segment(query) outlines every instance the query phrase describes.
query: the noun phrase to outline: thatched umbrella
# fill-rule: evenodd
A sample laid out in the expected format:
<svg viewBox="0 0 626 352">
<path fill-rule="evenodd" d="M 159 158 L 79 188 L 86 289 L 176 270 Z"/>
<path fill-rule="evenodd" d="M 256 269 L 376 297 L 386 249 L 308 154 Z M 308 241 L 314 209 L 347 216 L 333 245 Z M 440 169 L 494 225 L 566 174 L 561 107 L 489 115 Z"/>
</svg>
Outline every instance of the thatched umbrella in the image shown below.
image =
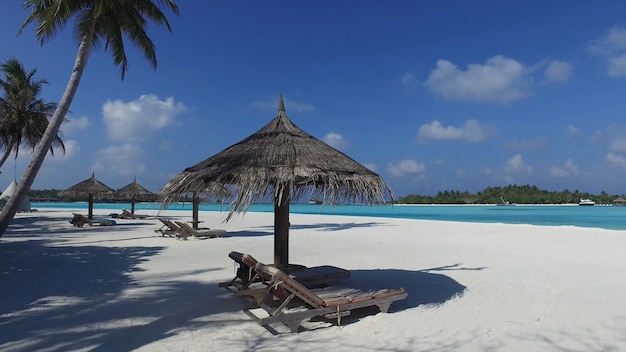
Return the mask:
<svg viewBox="0 0 626 352">
<path fill-rule="evenodd" d="M 136 178 L 134 178 L 133 182 L 117 190 L 116 193 L 117 197 L 124 198 L 130 198 L 131 204 L 131 214 L 134 214 L 135 206 L 135 201 L 149 200 L 153 200 L 157 197 L 154 193 L 148 190 L 136 182 Z"/>
<path fill-rule="evenodd" d="M 287 267 L 289 263 L 288 253 L 289 231 L 289 206 L 291 200 L 296 200 L 304 196 L 312 196 L 323 200 L 328 204 L 349 202 L 370 204 L 383 201 L 393 197 L 391 190 L 381 177 L 334 148 L 308 134 L 296 126 L 286 117 L 282 95 L 279 100 L 278 115 L 260 130 L 240 142 L 197 164 L 188 168 L 170 180 L 162 189 L 160 199 L 165 204 L 176 201 L 180 195 L 192 192 L 209 193 L 218 187 L 206 185 L 226 185 L 232 188 L 235 196 L 226 220 L 230 219 L 235 212 L 244 212 L 255 200 L 272 199 L 274 203 L 274 229 L 275 233 L 274 264 L 278 267 Z"/>
<path fill-rule="evenodd" d="M 103 183 L 95 179 L 95 175 L 93 172 L 91 178 L 82 181 L 75 185 L 70 187 L 63 191 L 59 192 L 61 196 L 67 196 L 78 197 L 86 195 L 88 196 L 88 218 L 91 219 L 93 218 L 93 208 L 94 196 L 100 199 L 107 195 L 112 196 L 115 191 Z"/>
</svg>

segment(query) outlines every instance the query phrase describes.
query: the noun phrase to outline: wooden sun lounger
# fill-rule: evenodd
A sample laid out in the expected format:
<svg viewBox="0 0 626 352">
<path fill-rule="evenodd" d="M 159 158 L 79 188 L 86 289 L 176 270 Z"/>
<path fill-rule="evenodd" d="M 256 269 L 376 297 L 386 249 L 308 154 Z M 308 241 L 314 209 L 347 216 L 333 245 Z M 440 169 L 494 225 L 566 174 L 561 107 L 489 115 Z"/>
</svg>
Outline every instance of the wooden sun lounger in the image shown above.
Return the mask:
<svg viewBox="0 0 626 352">
<path fill-rule="evenodd" d="M 287 326 L 291 332 L 297 332 L 303 321 L 319 316 L 328 319 L 336 319 L 339 325 L 341 317 L 349 315 L 355 309 L 377 306 L 381 312 L 387 313 L 392 302 L 406 298 L 407 294 L 403 288 L 368 291 L 344 287 L 331 287 L 316 289 L 310 289 L 299 283 L 284 272 L 274 267 L 258 264 L 254 270 L 271 284 L 267 286 L 267 293 L 257 305 L 252 304 L 244 307 L 244 312 L 262 326 L 266 327 L 275 323 L 281 323 Z M 265 312 L 262 314 L 258 314 L 260 310 Z"/>
<path fill-rule="evenodd" d="M 334 284 L 338 281 L 350 278 L 350 271 L 339 267 L 324 265 L 325 266 L 307 267 L 303 267 L 299 270 L 289 271 L 289 276 L 305 286 L 310 288 L 322 286 L 328 286 Z M 246 291 L 253 282 L 263 282 L 262 278 L 253 270 L 259 262 L 251 255 L 233 251 L 228 255 L 238 266 L 236 270 L 236 275 L 231 281 L 220 283 L 220 287 L 228 288 L 232 287 L 237 291 Z M 236 295 L 243 295 L 243 292 L 236 292 Z"/>
<path fill-rule="evenodd" d="M 118 213 L 117 218 L 126 219 L 140 219 L 142 220 L 147 218 L 149 216 L 147 215 L 134 214 L 127 210 L 128 209 L 123 209 L 121 214 L 119 214 Z"/>
<path fill-rule="evenodd" d="M 74 226 L 79 227 L 83 227 L 84 225 L 95 226 L 107 226 L 114 225 L 117 223 L 113 220 L 107 219 L 90 219 L 86 216 L 82 214 L 78 213 L 73 213 L 73 218 L 69 222 Z"/>
<path fill-rule="evenodd" d="M 170 220 L 169 219 L 159 218 L 158 220 L 163 224 L 160 228 L 155 230 L 155 232 L 158 232 L 162 234 L 162 236 L 175 237 L 180 230 L 180 227 Z"/>
<path fill-rule="evenodd" d="M 198 230 L 194 229 L 193 227 L 186 223 L 178 221 L 174 222 L 179 226 L 180 230 L 177 234 L 177 236 L 186 239 L 191 236 L 198 238 L 210 238 L 223 237 L 227 232 L 226 230 L 218 229 L 211 229 L 207 228 Z"/>
</svg>

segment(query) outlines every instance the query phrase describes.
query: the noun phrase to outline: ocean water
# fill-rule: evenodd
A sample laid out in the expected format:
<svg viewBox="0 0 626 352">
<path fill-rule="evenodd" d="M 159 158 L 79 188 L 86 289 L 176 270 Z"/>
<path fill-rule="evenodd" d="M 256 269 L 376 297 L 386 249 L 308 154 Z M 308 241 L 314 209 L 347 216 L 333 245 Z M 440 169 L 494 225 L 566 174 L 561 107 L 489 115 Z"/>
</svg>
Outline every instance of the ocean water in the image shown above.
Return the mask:
<svg viewBox="0 0 626 352">
<path fill-rule="evenodd" d="M 470 205 L 466 206 L 424 205 L 413 206 L 399 205 L 376 205 L 372 206 L 354 205 L 347 205 L 331 206 L 325 205 L 291 204 L 290 213 L 333 215 L 340 215 L 431 220 L 488 223 L 529 224 L 551 226 L 571 226 L 597 228 L 616 230 L 626 230 L 626 206 L 565 206 L 551 205 L 547 206 L 529 205 L 502 206 L 488 205 L 481 206 Z M 76 203 L 31 203 L 33 208 L 48 208 L 87 209 L 87 204 L 83 202 Z M 93 209 L 109 210 L 113 213 L 119 212 L 123 209 L 130 209 L 130 203 L 95 203 Z M 201 204 L 199 210 L 228 212 L 229 208 L 227 204 Z M 160 209 L 160 205 L 156 203 L 136 203 L 135 209 L 156 212 Z M 273 212 L 273 204 L 255 204 L 250 207 L 249 212 Z M 191 203 L 171 204 L 167 209 L 176 210 L 191 210 Z"/>
</svg>

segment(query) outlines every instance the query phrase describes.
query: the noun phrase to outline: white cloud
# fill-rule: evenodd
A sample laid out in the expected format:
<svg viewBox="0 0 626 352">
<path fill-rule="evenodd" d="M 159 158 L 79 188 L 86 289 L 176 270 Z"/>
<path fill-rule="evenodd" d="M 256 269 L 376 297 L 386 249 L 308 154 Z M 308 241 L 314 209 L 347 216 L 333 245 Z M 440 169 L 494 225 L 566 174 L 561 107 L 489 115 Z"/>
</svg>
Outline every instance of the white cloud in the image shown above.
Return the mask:
<svg viewBox="0 0 626 352">
<path fill-rule="evenodd" d="M 493 168 L 488 167 L 483 167 L 482 166 L 481 171 L 484 175 L 489 176 L 493 175 L 495 173 Z"/>
<path fill-rule="evenodd" d="M 468 178 L 468 177 L 472 176 L 473 172 L 468 170 L 458 169 L 455 172 L 456 177 L 460 179 Z"/>
<path fill-rule="evenodd" d="M 506 144 L 505 142 L 505 147 L 509 148 L 509 149 L 521 151 L 538 150 L 542 149 L 546 145 L 546 141 L 544 138 L 540 138 L 529 140 L 522 140 L 515 138 Z"/>
<path fill-rule="evenodd" d="M 569 139 L 579 139 L 583 136 L 583 132 L 582 129 L 572 125 L 568 125 L 567 127 L 566 125 L 567 137 Z"/>
<path fill-rule="evenodd" d="M 322 139 L 324 142 L 336 149 L 343 150 L 349 148 L 350 144 L 342 135 L 334 132 L 330 132 L 325 136 Z"/>
<path fill-rule="evenodd" d="M 70 134 L 76 130 L 82 130 L 88 127 L 91 123 L 88 117 L 83 116 L 76 118 L 68 118 L 66 122 L 65 120 L 61 126 L 62 134 Z"/>
<path fill-rule="evenodd" d="M 419 81 L 417 79 L 414 75 L 410 73 L 405 73 L 400 79 L 401 83 L 405 86 L 410 88 L 414 88 L 418 86 L 419 85 Z"/>
<path fill-rule="evenodd" d="M 559 166 L 552 166 L 550 169 L 550 175 L 556 177 L 566 177 L 575 176 L 580 174 L 578 166 L 574 164 L 574 162 L 569 158 L 563 165 Z"/>
<path fill-rule="evenodd" d="M 591 45 L 588 46 L 588 50 L 593 53 L 598 54 L 610 56 L 616 53 L 621 53 L 626 51 L 626 29 L 616 26 L 608 29 L 606 35 L 593 41 Z"/>
<path fill-rule="evenodd" d="M 626 153 L 626 136 L 621 136 L 611 142 L 610 148 L 612 151 Z"/>
<path fill-rule="evenodd" d="M 622 168 L 626 171 L 626 156 L 611 152 L 606 155 L 605 158 L 609 163 L 616 165 Z"/>
<path fill-rule="evenodd" d="M 166 98 L 165 100 L 159 100 L 157 95 L 141 95 L 136 101 L 125 102 L 121 100 L 109 101 L 103 104 L 102 108 L 104 121 L 107 126 L 107 134 L 112 140 L 119 141 L 141 141 L 146 139 L 156 132 L 166 127 L 175 123 L 175 117 L 187 109 L 181 102 L 175 102 L 173 97 Z"/>
<path fill-rule="evenodd" d="M 550 83 L 557 82 L 563 82 L 568 81 L 571 75 L 572 67 L 570 63 L 563 61 L 555 60 L 550 63 L 544 72 L 546 82 Z"/>
<path fill-rule="evenodd" d="M 387 168 L 390 173 L 394 176 L 403 176 L 409 174 L 416 174 L 421 173 L 425 171 L 426 167 L 423 163 L 417 162 L 415 160 L 405 159 L 395 164 L 389 163 Z"/>
<path fill-rule="evenodd" d="M 626 54 L 618 56 L 609 58 L 608 63 L 607 74 L 612 77 L 622 76 L 626 76 Z"/>
<path fill-rule="evenodd" d="M 504 168 L 504 172 L 508 174 L 525 175 L 530 175 L 532 172 L 532 167 L 528 165 L 524 162 L 522 157 L 520 154 L 516 154 L 506 162 Z"/>
<path fill-rule="evenodd" d="M 607 59 L 607 75 L 614 77 L 626 75 L 626 29 L 617 26 L 609 29 L 606 35 L 596 40 L 587 48 L 591 53 L 599 55 Z"/>
<path fill-rule="evenodd" d="M 110 176 L 134 176 L 142 174 L 145 172 L 146 168 L 144 164 L 140 162 L 141 158 L 143 155 L 143 150 L 136 144 L 130 143 L 126 143 L 122 145 L 112 146 L 97 151 L 95 158 L 96 161 L 92 168 L 96 172 Z"/>
<path fill-rule="evenodd" d="M 430 74 L 426 83 L 430 90 L 440 95 L 446 100 L 480 102 L 506 104 L 525 98 L 531 95 L 530 89 L 534 83 L 530 74 L 531 70 L 515 60 L 498 55 L 491 58 L 484 64 L 470 64 L 465 72 L 448 60 L 438 60 L 435 68 Z"/>
<path fill-rule="evenodd" d="M 283 102 L 285 106 L 285 111 L 306 112 L 313 111 L 315 110 L 313 106 L 309 104 L 297 102 L 283 97 Z M 278 100 L 275 98 L 271 98 L 265 101 L 260 101 L 254 102 L 250 104 L 253 108 L 266 111 L 277 111 L 278 107 Z"/>
<path fill-rule="evenodd" d="M 443 126 L 441 122 L 437 120 L 432 121 L 431 123 L 420 126 L 418 134 L 417 140 L 421 142 L 425 142 L 433 140 L 458 140 L 468 142 L 481 142 L 486 140 L 493 132 L 491 128 L 482 126 L 480 124 L 477 120 L 471 119 L 466 121 L 463 127 Z"/>
</svg>

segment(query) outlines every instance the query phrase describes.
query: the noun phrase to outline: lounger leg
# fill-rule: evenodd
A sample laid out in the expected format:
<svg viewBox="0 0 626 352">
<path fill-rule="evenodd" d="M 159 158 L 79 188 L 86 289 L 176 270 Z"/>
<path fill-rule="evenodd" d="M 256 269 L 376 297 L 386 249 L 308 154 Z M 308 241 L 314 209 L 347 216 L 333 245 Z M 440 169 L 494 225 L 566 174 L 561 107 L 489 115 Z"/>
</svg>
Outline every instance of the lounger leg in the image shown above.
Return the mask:
<svg viewBox="0 0 626 352">
<path fill-rule="evenodd" d="M 290 330 L 290 332 L 298 332 L 301 324 L 302 320 L 294 320 L 290 321 L 287 321 L 283 322 Z"/>
<path fill-rule="evenodd" d="M 388 313 L 391 303 L 392 302 L 387 301 L 383 301 L 376 305 L 379 307 L 380 311 L 384 313 Z"/>
</svg>

